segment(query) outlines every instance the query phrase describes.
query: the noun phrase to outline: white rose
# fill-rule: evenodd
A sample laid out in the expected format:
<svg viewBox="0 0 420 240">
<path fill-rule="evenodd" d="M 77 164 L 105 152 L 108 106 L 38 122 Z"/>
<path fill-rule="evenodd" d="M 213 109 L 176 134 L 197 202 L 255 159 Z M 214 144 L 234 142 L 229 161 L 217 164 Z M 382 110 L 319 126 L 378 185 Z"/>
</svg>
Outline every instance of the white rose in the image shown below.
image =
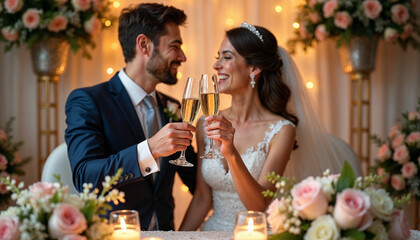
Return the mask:
<svg viewBox="0 0 420 240">
<path fill-rule="evenodd" d="M 82 209 L 85 205 L 85 203 L 78 195 L 74 194 L 65 194 L 62 202 L 65 203 L 71 204 L 72 205 L 79 209 Z"/>
<path fill-rule="evenodd" d="M 332 197 L 332 196 L 334 193 L 334 189 L 332 185 L 332 179 L 331 179 L 327 177 L 320 177 L 322 178 L 317 177 L 317 181 L 318 179 L 322 184 L 322 190 L 324 194 L 327 198 L 328 201 L 331 201 Z"/>
<path fill-rule="evenodd" d="M 386 221 L 390 221 L 392 217 L 392 212 L 394 207 L 392 199 L 390 197 L 387 192 L 383 189 L 375 189 L 370 187 L 365 189 L 365 193 L 370 197 L 371 205 L 371 211 L 373 215 L 382 220 Z"/>
<path fill-rule="evenodd" d="M 387 231 L 385 227 L 380 220 L 377 220 L 372 223 L 372 224 L 368 229 L 368 231 L 374 233 L 375 235 L 374 239 L 372 240 L 388 240 L 388 236 Z"/>
<path fill-rule="evenodd" d="M 304 240 L 315 240 L 319 239 L 326 240 L 337 240 L 340 236 L 338 228 L 334 220 L 331 216 L 332 215 L 324 215 L 317 218 L 317 219 L 312 222 L 310 227 L 304 236 Z"/>
<path fill-rule="evenodd" d="M 177 103 L 169 101 L 167 101 L 167 107 L 169 111 L 170 112 L 177 115 L 178 118 L 181 119 L 181 113 L 179 109 L 179 105 Z"/>
</svg>

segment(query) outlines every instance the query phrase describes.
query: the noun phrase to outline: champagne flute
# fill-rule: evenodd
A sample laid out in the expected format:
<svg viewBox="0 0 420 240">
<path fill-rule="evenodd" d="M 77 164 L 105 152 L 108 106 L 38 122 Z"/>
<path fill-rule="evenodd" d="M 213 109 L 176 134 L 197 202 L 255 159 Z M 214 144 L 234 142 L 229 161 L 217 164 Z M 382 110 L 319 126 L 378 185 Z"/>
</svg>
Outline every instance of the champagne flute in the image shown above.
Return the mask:
<svg viewBox="0 0 420 240">
<path fill-rule="evenodd" d="M 187 80 L 183 95 L 181 110 L 182 120 L 190 124 L 193 124 L 200 110 L 199 89 L 199 84 L 198 79 L 192 77 L 188 77 Z M 174 160 L 170 160 L 169 163 L 180 166 L 187 167 L 191 167 L 194 165 L 187 161 L 185 157 L 185 150 L 183 150 L 179 158 Z"/>
<path fill-rule="evenodd" d="M 219 112 L 219 98 L 218 83 L 218 79 L 216 74 L 208 75 L 210 74 L 202 74 L 200 82 L 200 97 L 202 108 L 203 114 L 207 117 L 213 115 L 217 115 Z M 223 158 L 214 149 L 214 143 L 213 139 L 210 139 L 210 148 L 208 152 L 200 158 L 212 159 Z"/>
</svg>

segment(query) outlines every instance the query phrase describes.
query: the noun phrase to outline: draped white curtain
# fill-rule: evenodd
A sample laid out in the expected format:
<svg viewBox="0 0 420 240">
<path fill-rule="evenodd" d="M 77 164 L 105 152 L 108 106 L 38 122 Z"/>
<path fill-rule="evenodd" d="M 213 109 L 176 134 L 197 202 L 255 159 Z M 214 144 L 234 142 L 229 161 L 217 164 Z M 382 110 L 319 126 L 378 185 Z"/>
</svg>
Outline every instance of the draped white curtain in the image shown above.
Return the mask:
<svg viewBox="0 0 420 240">
<path fill-rule="evenodd" d="M 187 76 L 199 76 L 202 72 L 211 71 L 219 45 L 223 38 L 225 30 L 238 26 L 243 21 L 266 27 L 274 33 L 281 45 L 285 45 L 288 39 L 292 37 L 293 31 L 292 24 L 295 18 L 297 1 L 275 0 L 169 0 L 165 1 L 152 1 L 174 6 L 184 10 L 188 16 L 187 26 L 181 28 L 187 60 L 180 69 L 182 76 L 179 83 L 175 86 L 159 85 L 159 89 L 179 99 Z M 21 156 L 31 156 L 33 160 L 26 167 L 26 176 L 22 179 L 28 184 L 38 180 L 37 172 L 37 79 L 32 70 L 29 50 L 24 46 L 5 53 L 3 44 L 0 45 L 0 125 L 4 126 L 5 122 L 12 116 L 16 117 L 13 135 L 15 139 L 25 141 L 21 151 Z M 405 53 L 401 48 L 381 41 L 378 46 L 376 68 L 371 76 L 372 86 L 372 132 L 384 137 L 403 111 L 414 110 L 420 93 L 420 53 L 410 48 Z M 328 41 L 305 53 L 299 50 L 294 57 L 305 79 L 314 83 L 314 88 L 308 90 L 329 132 L 347 141 L 349 137 L 349 77 L 342 72 L 335 43 Z M 116 25 L 113 29 L 103 32 L 97 40 L 97 46 L 92 52 L 92 60 L 83 59 L 80 53 L 69 53 L 67 69 L 59 80 L 59 143 L 64 141 L 65 120 L 64 107 L 66 99 L 70 91 L 76 88 L 93 85 L 107 80 L 125 64 L 117 38 L 117 30 Z M 121 0 L 121 6 L 113 11 L 117 16 L 123 7 L 145 1 Z M 229 106 L 229 98 L 225 96 L 222 100 L 222 108 Z M 282 10 L 279 14 L 274 10 L 276 5 L 282 6 Z M 106 70 L 113 67 L 114 73 L 110 75 Z M 420 16 L 420 5 L 416 10 Z"/>
</svg>

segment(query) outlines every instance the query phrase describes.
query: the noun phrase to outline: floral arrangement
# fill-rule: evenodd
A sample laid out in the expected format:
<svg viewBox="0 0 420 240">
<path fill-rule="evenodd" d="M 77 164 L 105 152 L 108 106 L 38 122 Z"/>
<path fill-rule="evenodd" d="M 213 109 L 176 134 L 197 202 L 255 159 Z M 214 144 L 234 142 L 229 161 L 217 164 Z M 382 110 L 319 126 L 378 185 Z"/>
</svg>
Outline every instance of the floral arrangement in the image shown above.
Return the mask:
<svg viewBox="0 0 420 240">
<path fill-rule="evenodd" d="M 18 181 L 18 176 L 24 175 L 23 165 L 30 161 L 30 158 L 24 158 L 22 159 L 19 153 L 19 150 L 23 143 L 22 141 L 18 142 L 14 142 L 11 134 L 12 130 L 11 125 L 15 118 L 10 118 L 6 124 L 5 128 L 0 128 L 0 177 L 10 177 Z M 3 205 L 9 202 L 11 194 L 4 184 L 0 183 L 0 205 Z"/>
<path fill-rule="evenodd" d="M 383 140 L 376 136 L 372 136 L 378 146 L 380 146 L 375 159 L 376 163 L 373 169 L 376 170 L 378 175 L 381 176 L 381 181 L 383 185 L 392 196 L 401 196 L 410 193 L 418 200 L 420 200 L 420 122 L 420 100 L 416 111 L 407 112 L 402 114 L 402 122 L 397 124 L 392 127 L 386 140 Z"/>
<path fill-rule="evenodd" d="M 99 190 L 95 189 L 91 192 L 92 184 L 84 184 L 84 191 L 78 195 L 67 193 L 67 186 L 63 186 L 60 181 L 59 176 L 56 176 L 59 183 L 37 182 L 27 188 L 29 189 L 23 189 L 23 182 L 18 184 L 9 178 L 0 178 L 1 181 L 7 185 L 9 190 L 13 192 L 12 198 L 16 200 L 17 206 L 12 206 L 0 213 L 0 239 L 40 240 L 45 239 L 82 240 L 93 240 L 112 239 L 113 228 L 106 219 L 98 217 L 104 214 L 112 208 L 106 203 L 111 202 L 117 204 L 124 201 L 124 193 L 112 188 L 112 185 L 116 183 L 123 170 L 119 169 L 114 177 L 107 176 L 103 184 L 103 189 L 98 197 Z"/>
<path fill-rule="evenodd" d="M 169 120 L 169 122 L 176 121 L 180 121 L 181 119 L 181 112 L 179 104 L 175 102 L 169 101 L 167 101 L 167 105 L 165 109 L 164 107 L 164 112 L 167 116 Z"/>
<path fill-rule="evenodd" d="M 110 26 L 114 18 L 108 14 L 110 9 L 110 0 L 0 0 L 0 27 L 1 31 L 0 40 L 6 42 L 5 50 L 8 51 L 15 45 L 19 46 L 20 44 L 27 43 L 29 48 L 33 46 L 34 42 L 43 40 L 49 37 L 54 37 L 65 38 L 69 43 L 74 53 L 81 47 L 83 51 L 83 56 L 91 58 L 85 46 L 95 47 L 93 37 L 97 35 L 103 27 Z"/>
<path fill-rule="evenodd" d="M 353 170 L 346 161 L 340 175 L 330 175 L 328 170 L 324 172 L 323 177 L 309 177 L 296 184 L 288 178 L 272 173 L 267 176 L 268 180 L 275 183 L 280 195 L 269 191 L 264 192 L 265 196 L 276 197 L 267 210 L 268 215 L 267 220 L 273 233 L 270 237 L 271 240 L 294 239 L 316 240 L 321 239 L 327 240 L 348 239 L 375 239 L 406 240 L 410 235 L 410 230 L 401 210 L 396 207 L 408 199 L 400 199 L 394 202 L 384 189 L 375 187 L 379 179 L 373 175 L 367 177 L 355 179 Z"/>
<path fill-rule="evenodd" d="M 364 36 L 370 38 L 376 35 L 381 36 L 388 42 L 397 43 L 406 49 L 408 45 L 412 45 L 416 49 L 420 49 L 420 41 L 414 37 L 415 33 L 419 37 L 420 27 L 417 23 L 415 10 L 416 6 L 416 0 L 312 0 L 305 0 L 305 3 L 299 7 L 299 12 L 297 18 L 300 27 L 295 31 L 294 38 L 288 41 L 288 46 L 291 52 L 295 52 L 296 44 L 301 43 L 305 51 L 315 43 L 323 41 L 329 38 L 337 39 L 337 46 L 339 46 L 345 41 L 349 42 L 352 36 Z"/>
</svg>

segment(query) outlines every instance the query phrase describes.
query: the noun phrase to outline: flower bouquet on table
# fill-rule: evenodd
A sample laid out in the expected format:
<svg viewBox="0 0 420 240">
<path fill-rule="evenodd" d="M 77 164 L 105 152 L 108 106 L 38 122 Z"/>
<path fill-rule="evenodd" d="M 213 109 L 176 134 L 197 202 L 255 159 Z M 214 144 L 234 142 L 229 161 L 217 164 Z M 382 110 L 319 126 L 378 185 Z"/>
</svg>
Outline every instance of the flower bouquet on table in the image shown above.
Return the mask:
<svg viewBox="0 0 420 240">
<path fill-rule="evenodd" d="M 6 124 L 5 128 L 0 128 L 0 177 L 6 177 L 8 176 L 18 182 L 18 176 L 21 176 L 25 174 L 24 170 L 22 169 L 25 164 L 30 161 L 30 158 L 24 158 L 22 159 L 19 153 L 19 150 L 23 143 L 22 141 L 14 142 L 11 134 L 12 130 L 11 124 L 15 118 L 10 118 Z M 5 205 L 3 204 L 9 203 L 11 192 L 7 190 L 4 184 L 0 183 L 0 205 Z"/>
<path fill-rule="evenodd" d="M 124 193 L 112 188 L 112 185 L 116 183 L 123 170 L 121 168 L 113 178 L 107 176 L 103 184 L 103 189 L 100 194 L 98 188 L 91 191 L 92 184 L 84 184 L 84 191 L 78 195 L 67 193 L 67 187 L 59 183 L 37 182 L 27 188 L 29 189 L 23 189 L 23 182 L 16 185 L 15 181 L 8 178 L 0 178 L 1 181 L 7 185 L 9 190 L 13 192 L 12 198 L 17 201 L 17 206 L 12 206 L 0 213 L 0 239 L 40 240 L 45 239 L 80 240 L 94 240 L 111 239 L 113 228 L 106 219 L 99 217 L 111 209 L 109 202 L 116 204 L 120 202 L 124 202 Z M 59 181 L 60 182 L 59 176 L 56 176 Z"/>
<path fill-rule="evenodd" d="M 420 42 L 414 35 L 419 36 L 420 31 L 415 10 L 417 0 L 311 0 L 305 0 L 303 5 L 299 6 L 297 21 L 300 27 L 295 31 L 294 38 L 288 41 L 288 46 L 291 52 L 295 52 L 295 48 L 298 43 L 302 44 L 305 51 L 315 43 L 323 41 L 328 38 L 332 38 L 337 41 L 337 46 L 339 46 L 345 41 L 349 42 L 351 36 L 364 36 L 370 38 L 375 35 L 381 36 L 388 42 L 397 43 L 405 49 L 410 45 L 420 50 Z"/>
<path fill-rule="evenodd" d="M 384 240 L 383 239 L 406 240 L 410 235 L 410 230 L 401 210 L 397 208 L 402 201 L 393 202 L 389 195 L 383 188 L 376 188 L 379 178 L 372 175 L 355 179 L 353 170 L 346 161 L 340 175 L 330 175 L 328 170 L 320 177 L 309 177 L 294 185 L 291 179 L 273 173 L 267 176 L 268 180 L 276 184 L 279 194 L 269 191 L 264 192 L 265 196 L 276 197 L 267 210 L 268 215 L 267 220 L 273 233 L 269 239 L 274 240 L 289 239 L 287 240 L 302 239 L 309 240 L 366 239 Z"/>
<path fill-rule="evenodd" d="M 111 3 L 109 0 L 0 0 L 0 26 L 1 32 L 0 37 L 0 41 L 6 42 L 5 48 L 7 52 L 15 45 L 19 46 L 20 44 L 27 43 L 31 48 L 35 41 L 45 40 L 48 37 L 62 37 L 66 39 L 75 53 L 80 48 L 82 48 L 84 57 L 91 58 L 85 46 L 95 47 L 93 39 L 101 30 L 104 27 L 110 26 L 115 17 L 109 14 Z"/>
<path fill-rule="evenodd" d="M 377 154 L 374 168 L 377 172 L 378 176 L 381 176 L 381 181 L 383 185 L 392 196 L 398 197 L 410 193 L 418 200 L 420 200 L 420 173 L 419 169 L 420 161 L 420 100 L 416 111 L 407 112 L 402 114 L 402 122 L 393 126 L 386 140 L 383 140 L 376 136 L 372 137 L 380 147 Z"/>
</svg>

